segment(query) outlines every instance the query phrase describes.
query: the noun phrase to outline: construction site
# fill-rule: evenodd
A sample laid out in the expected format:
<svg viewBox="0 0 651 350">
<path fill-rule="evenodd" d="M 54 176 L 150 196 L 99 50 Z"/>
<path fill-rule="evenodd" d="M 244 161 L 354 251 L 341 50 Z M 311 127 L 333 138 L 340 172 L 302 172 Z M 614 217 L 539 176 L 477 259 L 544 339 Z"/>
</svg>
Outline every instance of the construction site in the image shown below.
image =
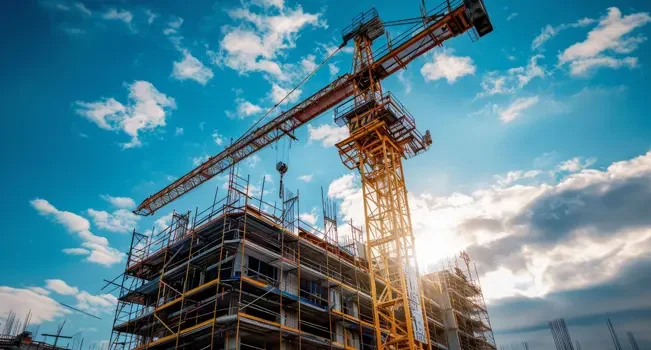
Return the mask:
<svg viewBox="0 0 651 350">
<path fill-rule="evenodd" d="M 394 95 L 382 89 L 381 81 L 404 68 L 407 64 L 449 40 L 465 33 L 473 42 L 494 30 L 482 0 L 448 0 L 431 9 L 422 4 L 420 17 L 383 22 L 375 9 L 357 15 L 343 31 L 338 51 L 353 42 L 353 69 L 306 99 L 259 126 L 281 101 L 244 134 L 216 155 L 141 203 L 133 213 L 147 216 L 218 175 L 228 173 L 227 194 L 204 209 L 174 214 L 168 228 L 148 234 L 134 231 L 124 273 L 110 283 L 119 289 L 110 349 L 452 349 L 485 350 L 497 349 L 476 269 L 463 251 L 437 271 L 424 272 L 418 265 L 402 161 L 428 150 L 433 141 L 429 131 L 418 132 L 414 118 Z M 289 165 L 281 161 L 275 165 L 280 177 L 279 199 L 265 200 L 263 191 L 253 191 L 249 177 L 239 173 L 239 162 L 282 139 L 296 140 L 294 130 L 332 109 L 335 123 L 348 128 L 350 136 L 336 144 L 344 166 L 360 173 L 365 219 L 361 226 L 338 222 L 337 205 L 322 194 L 323 223 L 311 225 L 300 219 L 299 194 L 284 188 L 283 177 Z M 386 28 L 401 25 L 400 34 L 391 38 Z M 335 51 L 300 84 L 304 83 L 333 56 Z"/>
</svg>

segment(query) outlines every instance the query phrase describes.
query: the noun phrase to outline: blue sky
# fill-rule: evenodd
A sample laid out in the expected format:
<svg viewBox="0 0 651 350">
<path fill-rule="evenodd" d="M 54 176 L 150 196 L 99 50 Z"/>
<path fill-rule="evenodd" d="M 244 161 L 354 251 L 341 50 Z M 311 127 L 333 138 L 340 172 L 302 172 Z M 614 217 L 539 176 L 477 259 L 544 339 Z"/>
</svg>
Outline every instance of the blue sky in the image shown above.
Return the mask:
<svg viewBox="0 0 651 350">
<path fill-rule="evenodd" d="M 496 31 L 474 43 L 464 35 L 412 63 L 407 69 L 384 83 L 414 115 L 421 130 L 430 129 L 434 142 L 430 151 L 406 163 L 410 201 L 421 266 L 436 265 L 441 259 L 465 248 L 477 262 L 500 346 L 528 341 L 532 348 L 550 348 L 551 337 L 546 327 L 547 320 L 565 316 L 572 333 L 587 348 L 608 349 L 604 317 L 610 316 L 622 338 L 627 330 L 635 333 L 640 343 L 650 346 L 651 308 L 648 296 L 651 243 L 651 225 L 647 209 L 651 201 L 651 125 L 647 117 L 649 107 L 651 6 L 640 1 L 528 2 L 485 0 Z M 42 331 L 51 331 L 66 317 L 66 333 L 82 332 L 88 344 L 109 339 L 114 299 L 101 291 L 102 281 L 120 275 L 133 228 L 141 233 L 164 222 L 172 210 L 184 211 L 206 206 L 225 180 L 217 178 L 149 218 L 131 216 L 133 206 L 219 151 L 245 131 L 340 43 L 340 32 L 356 14 L 375 6 L 383 20 L 416 17 L 420 0 L 401 3 L 362 1 L 289 1 L 277 0 L 173 2 L 85 2 L 48 0 L 3 2 L 0 109 L 3 171 L 0 176 L 7 192 L 0 208 L 6 219 L 0 253 L 0 321 L 11 308 L 23 315 L 31 306 Z M 303 219 L 320 224 L 320 185 L 339 205 L 340 219 L 362 222 L 359 179 L 342 165 L 333 144 L 347 133 L 333 124 L 330 111 L 297 132 L 298 142 L 280 144 L 277 150 L 267 149 L 239 167 L 257 186 L 268 173 L 265 198 L 272 201 L 279 187 L 274 165 L 279 158 L 290 164 L 285 186 L 301 191 Z M 352 56 L 347 48 L 338 53 L 279 108 L 284 110 L 350 69 Z M 102 316 L 101 321 L 66 311 L 54 299 Z M 393 27 L 389 34 L 396 36 L 402 28 Z"/>
</svg>

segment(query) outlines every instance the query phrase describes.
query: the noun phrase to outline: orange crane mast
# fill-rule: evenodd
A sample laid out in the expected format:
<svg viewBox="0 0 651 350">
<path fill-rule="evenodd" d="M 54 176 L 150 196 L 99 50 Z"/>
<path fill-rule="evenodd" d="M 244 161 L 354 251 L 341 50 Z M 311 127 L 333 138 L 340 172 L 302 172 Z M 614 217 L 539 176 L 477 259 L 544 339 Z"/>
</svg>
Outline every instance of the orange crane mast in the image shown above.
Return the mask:
<svg viewBox="0 0 651 350">
<path fill-rule="evenodd" d="M 475 27 L 480 37 L 492 31 L 492 26 L 481 0 L 447 0 L 440 6 L 434 9 L 425 17 L 419 18 L 420 24 L 406 31 L 386 45 L 376 51 L 374 57 L 379 57 L 367 68 L 367 72 L 358 72 L 354 74 L 344 74 L 317 92 L 276 117 L 264 125 L 249 132 L 219 153 L 153 195 L 145 199 L 133 212 L 139 215 L 149 215 L 207 181 L 245 158 L 266 147 L 282 137 L 290 134 L 296 129 L 355 94 L 354 83 L 370 73 L 379 81 L 386 78 L 435 47 L 441 46 L 444 41 L 463 33 Z M 350 38 L 345 38 L 340 48 L 345 46 Z"/>
<path fill-rule="evenodd" d="M 342 48 L 350 41 L 354 41 L 353 72 L 341 76 L 314 94 L 262 126 L 250 131 L 224 150 L 141 203 L 133 213 L 149 215 L 242 160 L 285 136 L 291 136 L 294 130 L 335 106 L 335 123 L 349 128 L 349 137 L 337 144 L 342 162 L 351 170 L 356 169 L 360 172 L 364 202 L 365 224 L 367 238 L 366 255 L 370 276 L 377 349 L 431 349 L 427 336 L 429 332 L 423 316 L 422 286 L 419 281 L 412 226 L 407 198 L 402 159 L 412 157 L 428 149 L 432 141 L 428 130 L 424 135 L 416 129 L 415 120 L 393 95 L 382 90 L 381 81 L 404 67 L 410 62 L 451 38 L 470 31 L 481 37 L 491 32 L 493 28 L 482 0 L 446 0 L 439 6 L 417 18 L 383 23 L 374 9 L 358 15 L 342 34 Z M 410 24 L 414 25 L 379 49 L 373 49 L 373 41 L 385 34 L 385 26 Z"/>
</svg>

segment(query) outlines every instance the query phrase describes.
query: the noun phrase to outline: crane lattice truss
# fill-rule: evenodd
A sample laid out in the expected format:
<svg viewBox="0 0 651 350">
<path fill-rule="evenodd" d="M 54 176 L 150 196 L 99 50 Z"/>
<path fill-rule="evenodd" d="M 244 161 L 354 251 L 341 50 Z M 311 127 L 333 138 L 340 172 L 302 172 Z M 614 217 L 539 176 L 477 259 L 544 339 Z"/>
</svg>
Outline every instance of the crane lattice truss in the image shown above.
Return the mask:
<svg viewBox="0 0 651 350">
<path fill-rule="evenodd" d="M 493 30 L 481 0 L 448 0 L 420 19 L 419 23 L 379 49 L 373 49 L 373 41 L 385 34 L 385 27 L 375 10 L 360 14 L 343 32 L 344 45 L 352 39 L 355 46 L 353 72 L 340 77 L 319 91 L 269 122 L 245 135 L 221 152 L 159 192 L 143 201 L 136 210 L 137 214 L 148 215 L 247 157 L 293 131 L 334 106 L 339 105 L 335 110 L 335 122 L 348 127 L 351 136 L 337 144 L 341 159 L 348 168 L 360 170 L 363 193 L 367 241 L 366 252 L 372 292 L 377 349 L 418 349 L 431 348 L 427 341 L 428 327 L 423 318 L 422 286 L 419 278 L 402 161 L 427 150 L 432 141 L 429 132 L 422 134 L 416 130 L 414 119 L 391 93 L 383 93 L 381 81 L 404 67 L 410 62 L 447 40 L 474 28 L 481 37 Z"/>
<path fill-rule="evenodd" d="M 359 23 L 354 23 L 350 30 L 354 32 L 355 47 L 354 56 L 354 75 L 359 78 L 353 81 L 354 96 L 348 108 L 346 103 L 335 111 L 335 121 L 348 126 L 350 133 L 348 138 L 337 144 L 342 161 L 351 169 L 358 169 L 361 175 L 365 214 L 367 241 L 367 258 L 370 275 L 376 337 L 378 348 L 414 349 L 428 343 L 424 334 L 429 334 L 423 321 L 419 285 L 409 286 L 417 270 L 413 238 L 402 165 L 402 158 L 419 153 L 427 148 L 431 142 L 430 138 L 421 136 L 415 129 L 414 120 L 390 94 L 383 94 L 381 83 L 369 68 L 374 64 L 372 41 L 384 34 L 384 28 L 375 11 L 369 11 L 362 16 Z"/>
<path fill-rule="evenodd" d="M 278 116 L 264 125 L 249 132 L 219 153 L 163 189 L 143 201 L 134 212 L 140 215 L 149 215 L 244 159 L 271 144 L 282 137 L 290 134 L 296 129 L 338 104 L 353 96 L 355 92 L 354 86 L 371 74 L 376 81 L 381 81 L 403 68 L 409 63 L 435 47 L 442 45 L 444 41 L 464 33 L 474 27 L 481 37 L 493 30 L 481 0 L 448 0 L 432 10 L 415 25 L 378 49 L 374 50 L 375 61 L 364 70 L 353 74 L 344 74 L 314 94 Z M 351 37 L 344 36 L 343 48 Z"/>
</svg>

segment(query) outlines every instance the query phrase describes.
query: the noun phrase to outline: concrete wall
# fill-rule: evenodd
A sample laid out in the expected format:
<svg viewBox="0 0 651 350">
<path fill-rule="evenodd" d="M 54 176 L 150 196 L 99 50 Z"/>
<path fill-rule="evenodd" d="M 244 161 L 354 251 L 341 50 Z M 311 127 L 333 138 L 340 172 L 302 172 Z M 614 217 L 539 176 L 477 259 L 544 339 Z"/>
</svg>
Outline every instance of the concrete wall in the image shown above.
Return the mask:
<svg viewBox="0 0 651 350">
<path fill-rule="evenodd" d="M 289 293 L 293 295 L 298 296 L 298 276 L 293 272 L 283 272 L 283 277 L 281 281 L 280 289 L 285 292 Z"/>
<path fill-rule="evenodd" d="M 342 311 L 341 298 L 341 294 L 338 290 L 330 289 L 330 308 L 337 311 L 341 312 Z"/>
<path fill-rule="evenodd" d="M 293 328 L 298 329 L 298 318 L 297 311 L 292 309 L 288 309 L 284 307 L 281 311 L 281 324 L 285 326 Z"/>
<path fill-rule="evenodd" d="M 445 281 L 441 281 L 442 293 L 441 299 L 442 317 L 445 328 L 446 335 L 448 340 L 448 350 L 461 350 L 459 338 L 458 327 L 452 306 L 450 300 L 450 296 L 448 292 L 448 287 Z"/>
</svg>

